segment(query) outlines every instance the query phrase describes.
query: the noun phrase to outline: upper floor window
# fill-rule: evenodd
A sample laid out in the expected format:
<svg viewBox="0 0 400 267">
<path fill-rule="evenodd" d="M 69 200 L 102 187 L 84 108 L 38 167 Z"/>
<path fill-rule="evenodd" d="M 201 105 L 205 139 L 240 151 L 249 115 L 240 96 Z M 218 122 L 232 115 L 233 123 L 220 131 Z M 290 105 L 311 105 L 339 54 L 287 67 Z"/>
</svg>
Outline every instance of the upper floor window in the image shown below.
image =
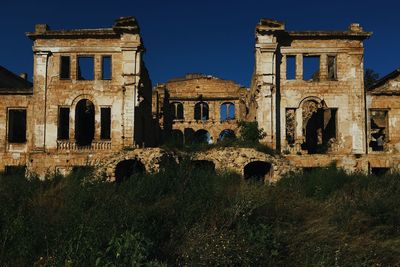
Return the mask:
<svg viewBox="0 0 400 267">
<path fill-rule="evenodd" d="M 78 80 L 94 80 L 94 57 L 92 56 L 78 56 L 77 59 L 77 74 Z"/>
<path fill-rule="evenodd" d="M 102 80 L 111 80 L 112 78 L 112 57 L 110 56 L 102 56 Z"/>
<path fill-rule="evenodd" d="M 336 56 L 332 55 L 328 55 L 327 58 L 327 62 L 328 76 L 328 80 L 337 80 L 337 69 Z"/>
<path fill-rule="evenodd" d="M 230 102 L 226 102 L 222 104 L 221 103 L 220 112 L 220 119 L 221 121 L 234 120 L 235 118 L 235 107 L 234 103 Z"/>
<path fill-rule="evenodd" d="M 205 102 L 199 102 L 195 104 L 194 115 L 194 119 L 197 120 L 208 120 L 209 118 L 209 108 L 207 103 Z"/>
<path fill-rule="evenodd" d="M 287 55 L 286 58 L 286 80 L 292 80 L 296 79 L 296 56 L 292 55 Z"/>
<path fill-rule="evenodd" d="M 170 104 L 171 110 L 171 116 L 173 120 L 180 120 L 184 119 L 184 113 L 183 104 L 179 102 L 174 102 Z"/>
<path fill-rule="evenodd" d="M 320 71 L 320 56 L 308 55 L 304 55 L 303 58 L 303 80 L 310 81 L 319 81 Z"/>
<path fill-rule="evenodd" d="M 61 56 L 60 59 L 60 79 L 70 79 L 70 56 Z"/>
<path fill-rule="evenodd" d="M 13 143 L 25 143 L 26 141 L 26 109 L 9 109 L 8 112 L 8 142 Z"/>
</svg>

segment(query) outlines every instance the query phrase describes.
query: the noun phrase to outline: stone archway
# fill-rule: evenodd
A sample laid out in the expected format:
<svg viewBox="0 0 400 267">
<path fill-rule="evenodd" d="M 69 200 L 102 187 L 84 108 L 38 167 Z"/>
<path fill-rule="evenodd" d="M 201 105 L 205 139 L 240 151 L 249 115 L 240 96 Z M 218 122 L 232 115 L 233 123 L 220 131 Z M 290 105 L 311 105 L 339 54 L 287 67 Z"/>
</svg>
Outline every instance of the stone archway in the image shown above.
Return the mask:
<svg viewBox="0 0 400 267">
<path fill-rule="evenodd" d="M 243 170 L 244 178 L 245 180 L 249 180 L 263 182 L 265 181 L 266 176 L 270 174 L 271 168 L 272 167 L 271 163 L 263 161 L 254 161 L 245 165 Z"/>
<path fill-rule="evenodd" d="M 233 130 L 229 129 L 224 129 L 219 135 L 219 141 L 227 140 L 231 139 L 235 139 L 236 137 L 235 132 Z"/>
<path fill-rule="evenodd" d="M 207 130 L 201 129 L 194 133 L 194 143 L 203 144 L 208 144 L 212 143 L 212 138 L 210 134 Z"/>
<path fill-rule="evenodd" d="M 215 164 L 213 161 L 209 160 L 191 160 L 190 163 L 192 170 L 197 172 L 198 171 L 204 171 L 213 173 L 216 171 L 215 168 Z"/>
<path fill-rule="evenodd" d="M 94 138 L 95 128 L 95 108 L 93 102 L 87 99 L 82 99 L 76 104 L 75 111 L 75 141 L 78 146 L 90 146 Z"/>
<path fill-rule="evenodd" d="M 115 170 L 115 180 L 118 184 L 126 180 L 132 176 L 132 175 L 145 173 L 145 166 L 139 160 L 135 159 L 130 159 L 121 161 L 116 165 Z"/>
<path fill-rule="evenodd" d="M 309 154 L 321 153 L 325 153 L 330 149 L 332 144 L 336 139 L 336 117 L 337 109 L 332 108 L 328 108 L 323 100 L 318 103 L 315 99 L 311 99 L 303 102 L 302 107 L 302 114 L 303 126 L 302 130 L 304 138 L 304 142 L 302 145 L 302 150 L 307 150 Z"/>
</svg>

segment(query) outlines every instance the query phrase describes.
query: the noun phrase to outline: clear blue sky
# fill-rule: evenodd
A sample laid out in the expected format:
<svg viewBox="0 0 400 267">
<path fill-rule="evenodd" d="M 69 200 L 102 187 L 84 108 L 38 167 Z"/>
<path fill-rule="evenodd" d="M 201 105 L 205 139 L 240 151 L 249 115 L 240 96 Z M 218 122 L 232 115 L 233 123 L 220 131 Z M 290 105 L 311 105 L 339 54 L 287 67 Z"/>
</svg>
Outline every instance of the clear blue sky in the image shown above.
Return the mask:
<svg viewBox="0 0 400 267">
<path fill-rule="evenodd" d="M 192 72 L 199 72 L 233 80 L 243 85 L 249 85 L 253 68 L 254 57 L 253 53 L 255 24 L 263 17 L 270 18 L 285 22 L 287 30 L 345 30 L 351 22 L 358 22 L 367 31 L 373 31 L 374 35 L 365 42 L 365 67 L 373 69 L 382 76 L 400 67 L 400 1 L 369 1 L 336 0 L 326 1 L 266 1 L 249 0 L 233 1 L 204 0 L 200 1 L 177 1 L 173 0 L 155 1 L 149 0 L 137 1 L 133 0 L 93 1 L 80 0 L 58 1 L 23 1 L 3 0 L 0 9 L 0 64 L 16 73 L 27 72 L 32 77 L 32 58 L 31 41 L 25 37 L 25 32 L 33 31 L 35 23 L 47 23 L 53 29 L 88 28 L 110 27 L 115 18 L 122 16 L 135 16 L 139 22 L 146 50 L 145 60 L 154 84 Z"/>
</svg>

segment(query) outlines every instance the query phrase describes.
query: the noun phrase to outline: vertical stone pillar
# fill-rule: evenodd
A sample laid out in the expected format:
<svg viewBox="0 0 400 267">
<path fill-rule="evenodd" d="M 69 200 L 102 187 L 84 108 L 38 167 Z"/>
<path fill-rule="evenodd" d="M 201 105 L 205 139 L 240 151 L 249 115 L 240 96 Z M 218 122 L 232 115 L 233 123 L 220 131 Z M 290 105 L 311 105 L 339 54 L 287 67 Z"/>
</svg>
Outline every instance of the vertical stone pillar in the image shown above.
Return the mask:
<svg viewBox="0 0 400 267">
<path fill-rule="evenodd" d="M 50 52 L 44 51 L 38 51 L 34 53 L 34 99 L 33 116 L 33 149 L 37 151 L 45 151 L 46 141 L 46 126 L 47 92 L 47 80 L 48 63 Z"/>
<path fill-rule="evenodd" d="M 122 93 L 122 108 L 121 112 L 122 118 L 122 130 L 123 128 L 122 139 L 123 147 L 133 147 L 135 144 L 134 138 L 135 124 L 135 110 L 140 104 L 138 91 L 141 71 L 141 52 L 139 47 L 138 36 L 134 35 L 127 35 L 122 38 L 126 43 L 121 47 L 122 53 L 122 74 L 123 78 Z"/>
<path fill-rule="evenodd" d="M 276 114 L 276 52 L 277 46 L 276 42 L 271 44 L 256 45 L 256 66 L 257 84 L 259 92 L 257 98 L 257 102 L 258 108 L 256 113 L 259 126 L 261 128 L 266 132 L 266 136 L 264 140 L 269 146 L 276 148 Z"/>
<path fill-rule="evenodd" d="M 296 80 L 303 80 L 303 56 L 302 54 L 298 54 L 297 56 L 296 54 L 296 72 L 295 77 L 296 75 Z"/>
<path fill-rule="evenodd" d="M 323 81 L 326 80 L 327 80 L 328 75 L 328 71 L 327 64 L 328 66 L 327 59 L 327 54 L 321 54 L 320 57 L 320 63 L 319 70 L 320 68 L 319 75 L 319 79 Z"/>
</svg>

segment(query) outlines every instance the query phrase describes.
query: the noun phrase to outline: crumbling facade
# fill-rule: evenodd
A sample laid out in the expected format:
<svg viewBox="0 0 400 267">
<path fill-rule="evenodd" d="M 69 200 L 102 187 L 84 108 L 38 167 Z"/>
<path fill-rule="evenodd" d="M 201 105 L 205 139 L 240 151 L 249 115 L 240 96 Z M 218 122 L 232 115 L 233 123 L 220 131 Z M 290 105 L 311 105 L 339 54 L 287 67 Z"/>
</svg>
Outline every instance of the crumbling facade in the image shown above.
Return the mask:
<svg viewBox="0 0 400 267">
<path fill-rule="evenodd" d="M 304 32 L 286 31 L 283 23 L 267 19 L 262 19 L 256 28 L 255 67 L 251 88 L 248 98 L 249 111 L 248 119 L 257 120 L 260 127 L 264 129 L 267 134 L 264 141 L 272 147 L 287 155 L 298 167 L 314 167 L 334 161 L 340 166 L 350 170 L 363 169 L 362 163 L 358 162 L 360 156 L 366 154 L 365 121 L 365 100 L 363 78 L 363 40 L 371 36 L 371 33 L 366 32 L 357 24 L 351 24 L 348 31 L 308 31 Z"/>
<path fill-rule="evenodd" d="M 43 24 L 36 25 L 34 32 L 26 33 L 33 42 L 34 64 L 33 89 L 19 93 L 15 90 L 8 95 L 2 96 L 5 101 L 1 101 L 3 108 L 2 116 L 7 115 L 8 123 L 2 122 L 9 133 L 1 135 L 2 142 L 0 170 L 4 170 L 6 166 L 25 165 L 32 172 L 42 174 L 56 170 L 63 173 L 74 167 L 90 164 L 112 153 L 141 145 L 146 141 L 143 134 L 137 134 L 136 131 L 145 131 L 148 126 L 146 118 L 151 118 L 151 84 L 142 59 L 144 49 L 136 20 L 131 17 L 117 19 L 112 28 L 68 30 L 50 30 L 48 26 Z M 16 136 L 26 132 L 25 138 L 14 138 L 11 134 L 14 126 Z M 14 123 L 10 118 L 16 118 Z"/>
<path fill-rule="evenodd" d="M 238 122 L 245 119 L 245 114 L 246 110 L 245 103 L 246 88 L 234 83 L 234 82 L 200 74 L 189 74 L 182 78 L 171 79 L 164 84 L 161 84 L 156 87 L 154 93 L 154 104 L 153 113 L 159 122 L 161 130 L 161 136 L 163 141 L 171 140 L 180 143 L 206 142 L 210 144 L 226 138 L 234 137 L 238 135 Z"/>
<path fill-rule="evenodd" d="M 33 42 L 34 66 L 33 84 L 26 80 L 26 75 L 18 76 L 0 67 L 0 153 L 0 171 L 9 171 L 19 166 L 25 166 L 28 172 L 43 175 L 57 171 L 66 173 L 77 167 L 97 164 L 113 179 L 126 177 L 134 171 L 153 171 L 158 169 L 167 152 L 158 148 L 148 149 L 172 141 L 180 144 L 205 143 L 211 144 L 239 135 L 238 122 L 242 120 L 255 121 L 267 134 L 263 142 L 280 152 L 282 156 L 266 156 L 250 149 L 231 148 L 196 154 L 192 160 L 200 166 L 221 169 L 228 167 L 241 172 L 246 179 L 255 175 L 274 181 L 284 173 L 295 168 L 313 168 L 335 164 L 350 171 L 371 172 L 377 174 L 400 170 L 400 135 L 396 132 L 400 119 L 400 106 L 397 101 L 400 94 L 400 71 L 397 70 L 381 79 L 366 92 L 363 79 L 363 41 L 372 35 L 357 24 L 351 24 L 347 31 L 286 31 L 284 23 L 263 18 L 256 27 L 255 66 L 250 88 L 245 88 L 233 82 L 201 74 L 189 74 L 152 87 L 148 72 L 143 61 L 144 48 L 137 22 L 132 16 L 117 19 L 111 29 L 51 30 L 47 25 L 39 24 L 27 35 Z"/>
<path fill-rule="evenodd" d="M 397 69 L 379 80 L 368 89 L 366 98 L 367 134 L 367 147 L 369 168 L 372 173 L 381 174 L 391 171 L 400 172 L 400 136 L 397 130 L 400 126 L 400 69 Z"/>
</svg>

